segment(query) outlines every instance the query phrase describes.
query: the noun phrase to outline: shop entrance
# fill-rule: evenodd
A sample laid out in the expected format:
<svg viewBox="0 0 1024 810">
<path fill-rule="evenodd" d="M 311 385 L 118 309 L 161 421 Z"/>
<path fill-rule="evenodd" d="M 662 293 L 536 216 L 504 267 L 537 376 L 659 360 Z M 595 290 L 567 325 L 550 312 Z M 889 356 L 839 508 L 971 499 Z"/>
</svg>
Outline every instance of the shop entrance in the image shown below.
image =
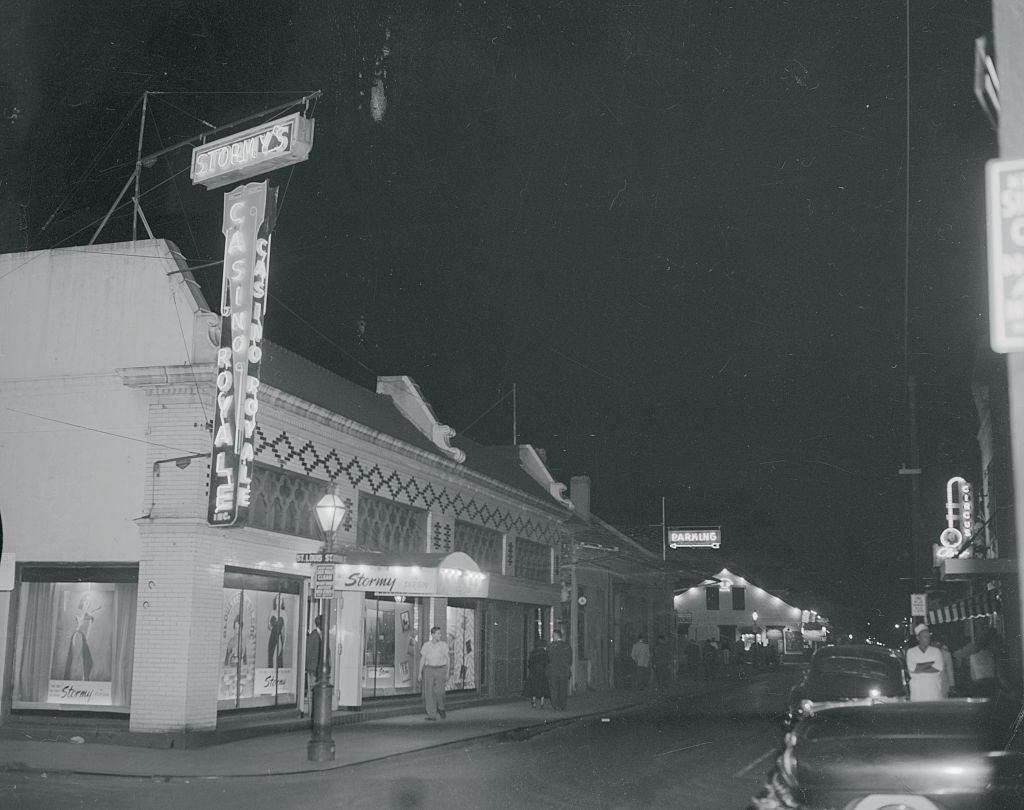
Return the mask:
<svg viewBox="0 0 1024 810">
<path fill-rule="evenodd" d="M 368 594 L 365 602 L 363 642 L 362 693 L 364 699 L 415 693 L 419 648 L 425 635 L 422 631 L 421 600 L 379 596 Z"/>
<path fill-rule="evenodd" d="M 298 667 L 301 579 L 269 576 L 227 569 L 224 576 L 218 703 L 218 710 L 270 706 L 293 705 L 297 704 Z"/>
<path fill-rule="evenodd" d="M 528 663 L 530 654 L 536 643 L 537 639 L 542 639 L 545 645 L 550 644 L 551 632 L 551 607 L 528 607 L 524 612 L 523 643 L 523 673 L 524 683 L 528 676 Z"/>
</svg>

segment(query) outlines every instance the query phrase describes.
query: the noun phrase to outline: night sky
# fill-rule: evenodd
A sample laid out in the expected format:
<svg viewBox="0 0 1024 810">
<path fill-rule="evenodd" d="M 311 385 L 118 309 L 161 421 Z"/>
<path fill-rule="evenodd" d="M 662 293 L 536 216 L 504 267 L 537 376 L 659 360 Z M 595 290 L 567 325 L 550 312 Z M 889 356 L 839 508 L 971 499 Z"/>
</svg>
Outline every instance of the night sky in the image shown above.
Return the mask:
<svg viewBox="0 0 1024 810">
<path fill-rule="evenodd" d="M 135 160 L 143 90 L 150 90 L 145 153 L 315 91 L 316 137 L 309 162 L 271 175 L 284 196 L 272 256 L 267 337 L 369 388 L 377 375 L 406 374 L 417 380 L 441 420 L 483 445 L 513 442 L 512 385 L 517 387 L 517 439 L 545 449 L 555 478 L 591 475 L 594 511 L 616 526 L 657 536 L 664 496 L 669 525 L 722 525 L 729 566 L 761 584 L 829 596 L 836 608 L 906 611 L 910 484 L 895 471 L 909 461 L 906 377 L 917 378 L 924 543 L 944 527 L 944 480 L 955 474 L 977 478 L 976 419 L 970 395 L 971 363 L 986 328 L 983 163 L 996 154 L 995 134 L 973 96 L 973 41 L 992 27 L 989 2 L 911 3 L 909 196 L 907 181 L 906 5 L 879 0 L 578 2 L 124 3 L 27 3 L 1 34 L 4 173 L 0 190 L 0 251 L 84 245 L 125 181 Z M 221 193 L 189 185 L 187 148 L 161 159 L 143 173 L 143 209 L 157 236 L 175 241 L 193 267 L 221 259 Z M 99 242 L 131 238 L 130 207 L 114 215 Z M 219 299 L 220 265 L 195 270 L 210 303 Z"/>
</svg>

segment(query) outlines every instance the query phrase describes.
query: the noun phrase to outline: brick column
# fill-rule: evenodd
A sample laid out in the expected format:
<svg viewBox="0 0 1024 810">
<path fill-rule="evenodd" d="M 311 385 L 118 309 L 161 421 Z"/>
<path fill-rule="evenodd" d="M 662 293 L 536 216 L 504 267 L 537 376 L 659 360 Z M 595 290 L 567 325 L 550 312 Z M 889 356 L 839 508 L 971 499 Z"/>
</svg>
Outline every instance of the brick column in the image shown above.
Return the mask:
<svg viewBox="0 0 1024 810">
<path fill-rule="evenodd" d="M 223 593 L 223 564 L 217 540 L 206 535 L 205 523 L 161 521 L 140 524 L 141 547 L 130 730 L 141 732 L 164 732 L 216 728 Z"/>
</svg>

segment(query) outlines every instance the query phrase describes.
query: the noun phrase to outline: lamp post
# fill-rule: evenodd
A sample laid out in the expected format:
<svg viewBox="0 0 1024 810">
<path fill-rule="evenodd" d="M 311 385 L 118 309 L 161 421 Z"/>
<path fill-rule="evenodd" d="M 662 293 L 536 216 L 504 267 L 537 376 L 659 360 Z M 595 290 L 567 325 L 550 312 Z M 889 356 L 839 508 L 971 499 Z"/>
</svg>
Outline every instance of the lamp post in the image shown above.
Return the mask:
<svg viewBox="0 0 1024 810">
<path fill-rule="evenodd" d="M 752 614 L 753 625 L 754 635 L 754 644 L 759 645 L 757 625 L 758 615 L 758 611 L 753 611 Z"/>
<path fill-rule="evenodd" d="M 329 644 L 330 634 L 330 609 L 333 598 L 319 600 L 320 614 L 323 618 L 322 635 L 316 681 L 312 691 L 312 735 L 307 747 L 307 760 L 315 762 L 333 761 L 335 756 L 335 744 L 332 737 L 332 703 L 333 687 L 331 683 L 331 668 Z M 322 497 L 315 507 L 317 522 L 324 536 L 325 553 L 330 554 L 333 550 L 335 535 L 342 522 L 345 512 L 344 502 L 332 491 Z"/>
</svg>

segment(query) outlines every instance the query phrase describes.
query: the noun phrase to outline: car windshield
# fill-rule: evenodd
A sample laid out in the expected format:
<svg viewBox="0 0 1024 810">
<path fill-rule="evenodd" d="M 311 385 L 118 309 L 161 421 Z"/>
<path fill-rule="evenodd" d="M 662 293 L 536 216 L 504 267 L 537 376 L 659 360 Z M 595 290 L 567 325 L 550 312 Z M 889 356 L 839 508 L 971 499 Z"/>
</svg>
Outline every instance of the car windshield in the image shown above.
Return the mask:
<svg viewBox="0 0 1024 810">
<path fill-rule="evenodd" d="M 839 675 L 853 676 L 876 679 L 892 679 L 897 677 L 897 667 L 895 662 L 848 656 L 829 656 L 816 661 L 812 671 L 812 675 L 822 676 Z"/>
</svg>

